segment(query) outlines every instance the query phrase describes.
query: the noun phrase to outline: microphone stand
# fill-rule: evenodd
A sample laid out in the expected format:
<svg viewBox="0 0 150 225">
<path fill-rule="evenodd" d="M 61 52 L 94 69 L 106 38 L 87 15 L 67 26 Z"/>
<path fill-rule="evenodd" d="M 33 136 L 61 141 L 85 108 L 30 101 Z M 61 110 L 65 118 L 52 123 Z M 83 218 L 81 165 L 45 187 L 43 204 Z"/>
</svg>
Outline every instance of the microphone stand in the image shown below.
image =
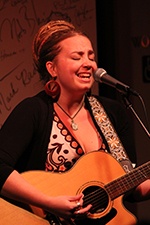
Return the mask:
<svg viewBox="0 0 150 225">
<path fill-rule="evenodd" d="M 135 116 L 138 121 L 150 139 L 150 133 L 149 132 L 139 117 L 133 108 L 131 103 L 128 98 L 127 95 L 124 94 L 122 95 L 125 106 L 130 109 Z"/>
</svg>

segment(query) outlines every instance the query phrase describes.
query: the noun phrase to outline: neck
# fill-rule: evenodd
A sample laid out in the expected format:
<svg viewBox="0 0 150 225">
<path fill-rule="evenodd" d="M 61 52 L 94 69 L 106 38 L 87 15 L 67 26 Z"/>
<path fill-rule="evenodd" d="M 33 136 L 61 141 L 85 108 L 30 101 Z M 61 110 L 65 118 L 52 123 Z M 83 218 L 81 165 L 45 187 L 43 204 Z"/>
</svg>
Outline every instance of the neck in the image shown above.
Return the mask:
<svg viewBox="0 0 150 225">
<path fill-rule="evenodd" d="M 72 111 L 67 109 L 71 109 L 71 108 L 67 107 L 69 108 L 66 107 L 66 108 L 59 103 L 57 102 L 56 104 L 63 113 L 69 118 L 71 122 L 71 126 L 74 131 L 78 130 L 78 125 L 74 120 L 76 117 L 80 112 L 81 111 L 84 104 L 84 96 L 81 101 L 80 100 L 80 104 L 79 102 L 75 102 L 73 103 L 75 107 L 73 107 L 72 106 Z"/>
<path fill-rule="evenodd" d="M 61 96 L 58 101 L 57 103 L 70 115 L 74 114 L 74 113 L 84 101 L 85 96 L 81 96 L 80 98 L 72 99 L 74 98 L 69 98 L 69 99 L 62 96 Z"/>
</svg>

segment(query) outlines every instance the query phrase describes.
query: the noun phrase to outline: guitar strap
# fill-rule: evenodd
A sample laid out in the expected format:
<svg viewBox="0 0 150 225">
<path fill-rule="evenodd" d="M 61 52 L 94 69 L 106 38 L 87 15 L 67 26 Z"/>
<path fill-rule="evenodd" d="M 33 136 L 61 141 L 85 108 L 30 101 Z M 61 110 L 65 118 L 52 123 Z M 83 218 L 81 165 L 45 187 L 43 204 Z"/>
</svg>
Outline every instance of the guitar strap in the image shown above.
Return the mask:
<svg viewBox="0 0 150 225">
<path fill-rule="evenodd" d="M 119 162 L 126 172 L 128 172 L 132 170 L 133 168 L 132 164 L 128 157 L 126 152 L 117 134 L 108 116 L 103 107 L 100 103 L 94 96 L 89 96 L 91 97 L 88 97 L 94 117 L 104 136 L 106 140 L 109 147 L 111 153 L 114 158 Z"/>
</svg>

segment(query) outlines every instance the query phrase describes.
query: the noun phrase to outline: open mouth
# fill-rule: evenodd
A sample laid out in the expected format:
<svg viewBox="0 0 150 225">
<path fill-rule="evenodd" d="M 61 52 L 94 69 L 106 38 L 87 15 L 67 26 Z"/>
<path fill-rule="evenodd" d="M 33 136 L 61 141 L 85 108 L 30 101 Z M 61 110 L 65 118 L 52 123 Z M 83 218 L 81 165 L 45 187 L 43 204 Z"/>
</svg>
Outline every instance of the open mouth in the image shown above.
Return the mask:
<svg viewBox="0 0 150 225">
<path fill-rule="evenodd" d="M 85 80 L 85 78 L 89 79 L 91 76 L 91 74 L 78 74 L 76 75 L 80 78 L 84 78 Z"/>
</svg>

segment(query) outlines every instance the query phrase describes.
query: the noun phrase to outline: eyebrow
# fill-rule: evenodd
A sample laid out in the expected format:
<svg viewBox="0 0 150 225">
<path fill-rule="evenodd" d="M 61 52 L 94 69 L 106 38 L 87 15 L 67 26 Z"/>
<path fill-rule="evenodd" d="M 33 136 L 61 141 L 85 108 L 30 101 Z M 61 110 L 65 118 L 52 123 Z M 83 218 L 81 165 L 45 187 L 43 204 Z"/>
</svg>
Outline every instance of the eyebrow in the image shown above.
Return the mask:
<svg viewBox="0 0 150 225">
<path fill-rule="evenodd" d="M 75 52 L 71 52 L 71 54 L 77 53 L 78 54 L 84 54 L 84 52 L 82 51 L 73 51 Z M 95 54 L 93 50 L 89 50 L 88 53 L 93 54 Z"/>
</svg>

